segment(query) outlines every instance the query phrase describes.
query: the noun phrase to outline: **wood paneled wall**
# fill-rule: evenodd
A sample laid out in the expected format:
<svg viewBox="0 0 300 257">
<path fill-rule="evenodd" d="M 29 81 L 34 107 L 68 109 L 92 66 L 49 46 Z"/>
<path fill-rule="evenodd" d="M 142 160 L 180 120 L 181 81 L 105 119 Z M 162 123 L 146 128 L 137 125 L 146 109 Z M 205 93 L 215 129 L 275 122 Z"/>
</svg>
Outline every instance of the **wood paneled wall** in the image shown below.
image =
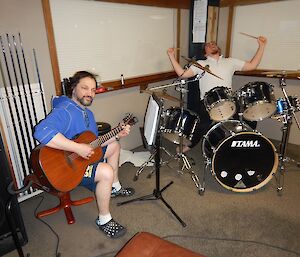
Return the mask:
<svg viewBox="0 0 300 257">
<path fill-rule="evenodd" d="M 161 7 L 173 8 L 184 9 L 190 9 L 191 4 L 191 0 L 97 0 L 100 1 L 106 2 L 121 3 L 131 4 L 142 5 L 152 6 Z"/>
</svg>

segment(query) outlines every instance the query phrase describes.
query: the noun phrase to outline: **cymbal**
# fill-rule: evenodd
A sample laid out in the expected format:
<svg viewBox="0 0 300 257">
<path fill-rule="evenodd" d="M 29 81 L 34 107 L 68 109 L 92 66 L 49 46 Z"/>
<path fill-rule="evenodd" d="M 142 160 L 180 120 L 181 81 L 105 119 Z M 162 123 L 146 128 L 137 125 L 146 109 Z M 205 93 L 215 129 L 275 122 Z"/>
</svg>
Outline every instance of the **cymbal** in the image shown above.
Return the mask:
<svg viewBox="0 0 300 257">
<path fill-rule="evenodd" d="M 161 91 L 155 91 L 145 90 L 140 91 L 143 93 L 147 93 L 153 95 L 151 94 L 156 94 L 157 97 L 172 101 L 177 102 L 181 102 L 181 100 L 175 97 L 170 95 L 165 92 Z"/>
<path fill-rule="evenodd" d="M 200 64 L 194 60 L 183 56 L 181 56 L 182 58 L 191 63 L 196 67 L 197 67 L 206 72 L 222 80 L 224 79 L 220 77 L 212 72 L 209 68 L 210 67 L 205 66 L 205 67 Z"/>
<path fill-rule="evenodd" d="M 269 77 L 284 77 L 290 75 L 297 75 L 295 76 L 300 77 L 300 70 L 291 71 L 281 70 L 274 70 L 276 71 L 271 71 L 263 72 L 261 73 Z"/>
</svg>

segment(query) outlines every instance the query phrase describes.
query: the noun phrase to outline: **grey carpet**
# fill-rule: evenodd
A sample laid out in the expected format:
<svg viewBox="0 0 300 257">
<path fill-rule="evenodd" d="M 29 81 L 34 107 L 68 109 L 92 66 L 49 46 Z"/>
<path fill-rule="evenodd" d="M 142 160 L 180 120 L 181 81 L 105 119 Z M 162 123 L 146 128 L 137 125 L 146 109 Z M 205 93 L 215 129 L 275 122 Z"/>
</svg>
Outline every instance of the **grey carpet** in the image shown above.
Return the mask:
<svg viewBox="0 0 300 257">
<path fill-rule="evenodd" d="M 68 225 L 63 211 L 43 218 L 53 229 L 59 237 L 59 251 L 62 257 L 83 257 L 114 256 L 130 238 L 138 232 L 143 231 L 151 232 L 158 236 L 209 257 L 291 257 L 300 256 L 300 200 L 300 169 L 291 162 L 287 163 L 283 190 L 281 196 L 276 192 L 277 186 L 274 178 L 263 187 L 253 192 L 245 193 L 232 192 L 222 187 L 210 173 L 206 175 L 206 183 L 204 196 L 200 196 L 197 189 L 192 180 L 189 172 L 185 170 L 183 174 L 178 173 L 178 166 L 176 161 L 171 161 L 170 167 L 164 166 L 160 168 L 160 189 L 170 182 L 175 181 L 161 195 L 187 225 L 183 227 L 161 200 L 145 201 L 139 201 L 117 207 L 117 203 L 128 199 L 123 198 L 111 199 L 111 211 L 114 218 L 127 227 L 128 232 L 124 237 L 114 240 L 106 238 L 96 227 L 94 223 L 97 213 L 95 202 L 72 208 L 76 221 L 74 225 Z M 44 198 L 39 210 L 50 208 L 57 204 L 57 198 L 45 193 L 20 203 L 29 241 L 23 248 L 24 253 L 30 253 L 30 257 L 49 257 L 54 256 L 57 243 L 57 239 L 47 226 L 34 217 L 34 211 L 40 201 Z M 155 176 L 146 178 L 152 168 L 146 167 L 136 181 L 132 180 L 138 168 L 129 163 L 125 163 L 120 169 L 120 177 L 123 185 L 132 186 L 136 189 L 136 194 L 132 198 L 152 194 L 155 184 Z M 204 169 L 204 165 L 200 145 L 188 154 L 195 160 L 196 164 L 192 169 L 201 175 Z M 78 187 L 72 193 L 72 199 L 78 199 L 93 194 L 84 188 Z M 287 156 L 300 161 L 299 146 L 289 145 Z M 175 152 L 175 145 L 168 142 L 163 143 L 171 152 Z M 13 251 L 4 257 L 18 256 L 17 251 Z M 141 147 L 135 150 L 140 151 L 146 150 Z M 163 154 L 163 160 L 168 158 Z"/>
</svg>

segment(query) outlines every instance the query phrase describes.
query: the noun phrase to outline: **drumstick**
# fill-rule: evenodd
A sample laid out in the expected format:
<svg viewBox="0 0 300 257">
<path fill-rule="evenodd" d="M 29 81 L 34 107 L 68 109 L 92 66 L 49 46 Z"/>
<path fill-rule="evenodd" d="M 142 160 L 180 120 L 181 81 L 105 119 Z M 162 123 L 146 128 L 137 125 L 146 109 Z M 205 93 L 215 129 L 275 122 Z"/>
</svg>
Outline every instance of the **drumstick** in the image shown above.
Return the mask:
<svg viewBox="0 0 300 257">
<path fill-rule="evenodd" d="M 254 36 L 251 35 L 243 32 L 238 32 L 241 34 L 255 39 L 258 39 L 258 37 Z"/>
</svg>

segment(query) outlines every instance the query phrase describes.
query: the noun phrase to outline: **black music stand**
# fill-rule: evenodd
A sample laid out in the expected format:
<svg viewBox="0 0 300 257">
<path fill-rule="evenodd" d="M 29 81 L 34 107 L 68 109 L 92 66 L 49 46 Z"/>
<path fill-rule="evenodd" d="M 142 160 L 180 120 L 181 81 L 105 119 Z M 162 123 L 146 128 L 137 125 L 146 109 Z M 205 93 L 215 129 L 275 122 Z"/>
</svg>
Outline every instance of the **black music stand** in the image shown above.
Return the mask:
<svg viewBox="0 0 300 257">
<path fill-rule="evenodd" d="M 186 223 L 182 220 L 172 208 L 165 200 L 162 195 L 162 192 L 166 190 L 174 181 L 169 182 L 166 186 L 160 189 L 160 164 L 161 158 L 160 154 L 161 142 L 161 137 L 160 124 L 162 109 L 162 104 L 159 98 L 153 93 L 149 101 L 145 121 L 145 136 L 147 143 L 149 147 L 155 147 L 155 167 L 156 183 L 156 187 L 153 191 L 153 193 L 123 202 L 117 203 L 117 207 L 118 206 L 137 201 L 154 200 L 161 200 L 177 219 L 183 227 L 186 227 Z M 147 132 L 148 129 L 149 135 Z"/>
</svg>

